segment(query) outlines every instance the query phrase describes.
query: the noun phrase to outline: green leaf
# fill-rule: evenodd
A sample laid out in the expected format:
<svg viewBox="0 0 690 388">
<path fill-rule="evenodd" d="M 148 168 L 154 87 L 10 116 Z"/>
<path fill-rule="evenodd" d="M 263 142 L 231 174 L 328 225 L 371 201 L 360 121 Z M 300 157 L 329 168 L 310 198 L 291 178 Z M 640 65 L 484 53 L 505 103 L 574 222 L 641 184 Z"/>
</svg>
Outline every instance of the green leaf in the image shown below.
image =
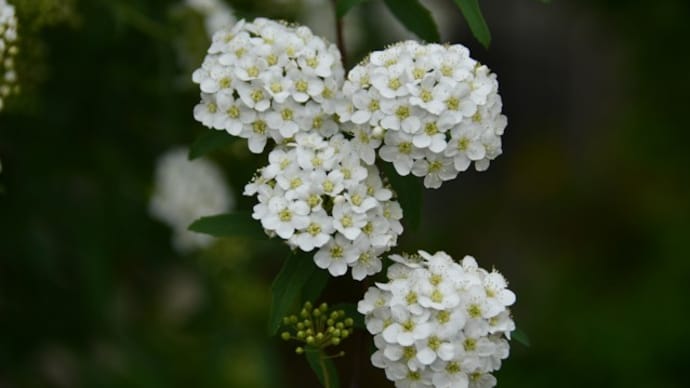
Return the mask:
<svg viewBox="0 0 690 388">
<path fill-rule="evenodd" d="M 436 25 L 430 11 L 423 6 L 418 0 L 383 0 L 389 9 L 402 24 L 409 30 L 425 41 L 430 42 L 436 42 L 440 41 L 440 36 Z"/>
<path fill-rule="evenodd" d="M 303 288 L 302 293 L 302 302 L 310 301 L 316 305 L 315 301 L 316 302 L 320 296 L 328 281 L 330 277 L 327 271 L 323 270 L 315 270 L 312 274 Z"/>
<path fill-rule="evenodd" d="M 491 39 L 491 34 L 482 14 L 479 5 L 478 0 L 454 0 L 460 9 L 469 25 L 470 29 L 475 37 L 484 47 L 488 49 Z"/>
<path fill-rule="evenodd" d="M 259 239 L 266 239 L 266 236 L 259 223 L 252 219 L 249 213 L 243 212 L 234 213 L 203 217 L 193 222 L 188 229 L 195 232 L 207 234 L 217 237 L 241 236 Z"/>
<path fill-rule="evenodd" d="M 225 146 L 235 141 L 235 138 L 224 131 L 214 131 L 206 131 L 196 139 L 190 147 L 188 158 L 191 160 L 195 159 L 212 151 Z"/>
<path fill-rule="evenodd" d="M 390 163 L 384 163 L 382 170 L 396 193 L 398 201 L 403 209 L 403 220 L 407 226 L 413 230 L 417 230 L 420 226 L 423 197 L 423 187 L 422 180 L 412 175 L 404 176 L 399 175 Z"/>
<path fill-rule="evenodd" d="M 317 269 L 310 254 L 301 253 L 291 253 L 286 260 L 280 271 L 274 280 L 271 289 L 272 293 L 272 297 L 268 329 L 271 335 L 276 334 L 282 323 L 282 318 L 288 315 L 292 311 L 299 299 L 302 290 L 309 280 L 312 275 Z"/>
<path fill-rule="evenodd" d="M 326 357 L 321 350 L 307 347 L 304 354 L 311 368 L 315 373 L 321 385 L 325 387 L 327 386 L 331 388 L 339 388 L 339 379 L 336 367 L 332 359 Z M 326 379 L 328 380 L 328 384 L 326 384 Z"/>
<path fill-rule="evenodd" d="M 350 9 L 357 5 L 366 1 L 368 0 L 338 0 L 336 6 L 336 15 L 338 19 L 342 18 L 343 17 L 347 14 Z"/>
<path fill-rule="evenodd" d="M 522 330 L 518 328 L 516 328 L 511 334 L 511 338 L 518 342 L 527 347 L 531 347 L 531 343 L 526 333 Z"/>
</svg>

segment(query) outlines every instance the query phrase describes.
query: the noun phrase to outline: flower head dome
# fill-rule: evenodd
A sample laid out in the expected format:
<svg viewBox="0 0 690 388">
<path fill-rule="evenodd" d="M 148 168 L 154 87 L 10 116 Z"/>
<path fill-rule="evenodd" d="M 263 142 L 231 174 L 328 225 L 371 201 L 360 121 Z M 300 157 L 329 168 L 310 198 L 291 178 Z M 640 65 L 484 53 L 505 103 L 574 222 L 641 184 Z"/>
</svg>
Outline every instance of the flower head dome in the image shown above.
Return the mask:
<svg viewBox="0 0 690 388">
<path fill-rule="evenodd" d="M 195 118 L 208 127 L 226 131 L 233 135 L 248 139 L 249 149 L 256 154 L 262 152 L 269 139 L 279 142 L 293 137 L 299 132 L 312 131 L 328 137 L 338 131 L 333 116 L 344 75 L 339 52 L 335 46 L 314 35 L 306 26 L 292 26 L 262 18 L 258 18 L 252 22 L 239 21 L 234 27 L 220 30 L 214 34 L 212 43 L 202 65 L 193 75 L 193 81 L 201 86 L 201 101 L 194 109 Z"/>
<path fill-rule="evenodd" d="M 445 181 L 453 179 L 474 161 L 476 170 L 485 170 L 491 161 L 501 153 L 501 136 L 507 124 L 506 118 L 501 113 L 502 106 L 496 76 L 469 56 L 469 51 L 461 45 L 420 44 L 414 41 L 406 41 L 392 46 L 385 50 L 373 52 L 365 61 L 351 70 L 343 87 L 346 102 L 338 112 L 340 120 L 357 124 L 357 130 L 380 141 L 370 143 L 369 153 L 376 149 L 383 160 L 392 162 L 397 172 L 402 175 L 413 174 L 423 178 L 426 187 L 437 188 Z"/>
<path fill-rule="evenodd" d="M 459 264 L 443 251 L 432 254 L 420 250 L 417 255 L 408 256 L 392 255 L 391 259 L 397 262 L 387 269 L 389 281 L 370 288 L 358 305 L 358 311 L 365 315 L 366 328 L 373 336 L 377 350 L 371 357 L 373 365 L 384 369 L 388 379 L 395 382 L 396 387 L 430 387 L 441 388 L 492 387 L 497 382 L 491 373 L 500 368 L 502 360 L 508 357 L 510 332 L 515 329 L 508 307 L 515 302 L 515 294 L 506 288 L 508 284 L 501 274 L 495 271 L 489 272 L 479 267 L 473 257 L 467 255 Z"/>
<path fill-rule="evenodd" d="M 254 207 L 253 218 L 260 220 L 265 230 L 286 240 L 288 244 L 306 252 L 317 250 L 314 259 L 317 266 L 328 270 L 332 276 L 342 276 L 351 267 L 353 279 L 360 280 L 381 270 L 382 265 L 380 255 L 396 245 L 398 236 L 402 233 L 402 211 L 400 205 L 394 200 L 392 191 L 384 187 L 376 166 L 363 166 L 351 143 L 339 133 L 326 140 L 317 134 L 298 133 L 294 143 L 277 146 L 269 155 L 269 165 L 261 169 L 253 181 L 245 187 L 245 195 L 255 195 L 260 202 Z"/>
</svg>

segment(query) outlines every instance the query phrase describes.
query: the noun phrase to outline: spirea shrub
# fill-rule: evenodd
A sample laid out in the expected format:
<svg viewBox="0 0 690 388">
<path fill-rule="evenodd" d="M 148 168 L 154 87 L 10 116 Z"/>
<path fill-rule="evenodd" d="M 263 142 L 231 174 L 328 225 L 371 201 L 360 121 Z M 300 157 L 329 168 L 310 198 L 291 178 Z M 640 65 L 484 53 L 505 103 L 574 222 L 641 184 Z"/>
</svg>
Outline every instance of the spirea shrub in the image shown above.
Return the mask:
<svg viewBox="0 0 690 388">
<path fill-rule="evenodd" d="M 5 101 L 10 95 L 17 92 L 17 74 L 15 70 L 15 58 L 18 52 L 18 47 L 16 43 L 18 37 L 17 28 L 17 19 L 15 15 L 15 8 L 5 0 L 0 0 L 0 110 L 4 108 Z"/>
<path fill-rule="evenodd" d="M 349 72 L 345 81 L 339 50 L 305 28 L 260 18 L 217 31 L 202 66 L 192 74 L 201 91 L 201 101 L 194 109 L 194 118 L 205 126 L 246 139 L 251 153 L 267 152 L 267 163 L 244 188 L 244 194 L 258 199 L 251 215 L 269 236 L 281 238 L 295 251 L 313 252 L 313 263 L 333 276 L 343 276 L 349 269 L 355 281 L 380 272 L 383 266 L 381 256 L 395 247 L 402 232 L 403 212 L 394 192 L 379 169 L 377 159 L 392 163 L 396 174 L 423 177 L 424 187 L 437 188 L 473 164 L 479 172 L 501 153 L 501 137 L 506 126 L 496 76 L 469 56 L 469 50 L 461 45 L 421 44 L 410 40 L 373 53 Z M 470 255 L 458 263 L 443 251 L 432 254 L 420 250 L 417 255 L 389 255 L 395 263 L 387 271 L 388 281 L 369 288 L 358 306 L 377 349 L 370 359 L 398 387 L 493 387 L 497 381 L 492 375 L 508 355 L 510 334 L 515 328 L 508 308 L 516 301 L 501 273 L 481 269 Z M 324 331 L 344 329 L 317 317 L 322 311 L 305 307 L 301 318 L 277 318 L 292 329 L 282 333 L 283 338 L 305 342 L 297 351 L 305 354 L 324 385 L 328 386 L 325 346 L 335 345 Z M 300 255 L 292 255 L 274 283 L 274 302 L 299 291 L 311 277 L 313 268 Z M 271 326 L 277 330 L 281 322 L 273 316 Z M 291 300 L 275 306 L 282 311 Z"/>
<path fill-rule="evenodd" d="M 515 302 L 515 294 L 506 288 L 507 283 L 503 276 L 495 270 L 490 272 L 479 267 L 473 257 L 467 255 L 459 264 L 443 251 L 432 254 L 420 250 L 417 255 L 408 256 L 392 255 L 391 259 L 397 262 L 388 268 L 388 281 L 370 288 L 358 305 L 358 311 L 365 315 L 367 330 L 373 335 L 376 349 L 371 358 L 372 365 L 384 369 L 388 379 L 395 382 L 396 387 L 435 387 L 440 388 L 493 387 L 497 381 L 490 373 L 500 368 L 501 360 L 508 358 L 510 333 L 515 329 L 508 307 Z"/>
</svg>

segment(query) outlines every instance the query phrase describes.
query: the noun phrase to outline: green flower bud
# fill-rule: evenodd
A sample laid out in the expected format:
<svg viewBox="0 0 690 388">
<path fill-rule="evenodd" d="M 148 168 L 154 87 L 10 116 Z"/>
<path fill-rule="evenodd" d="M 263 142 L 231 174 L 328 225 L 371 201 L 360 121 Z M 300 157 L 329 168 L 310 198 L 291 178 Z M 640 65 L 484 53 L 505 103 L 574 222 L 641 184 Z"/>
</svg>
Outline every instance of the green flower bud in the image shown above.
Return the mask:
<svg viewBox="0 0 690 388">
<path fill-rule="evenodd" d="M 281 334 L 281 338 L 286 341 L 290 339 L 291 337 L 290 333 L 286 331 Z"/>
<path fill-rule="evenodd" d="M 300 355 L 304 353 L 304 348 L 300 347 L 298 347 L 295 349 L 295 353 L 297 354 L 301 354 Z"/>
<path fill-rule="evenodd" d="M 346 318 L 344 322 L 347 327 L 352 327 L 354 324 L 354 322 L 352 318 Z"/>
<path fill-rule="evenodd" d="M 298 331 L 296 337 L 299 339 L 304 339 L 306 336 L 305 332 L 303 331 Z"/>
<path fill-rule="evenodd" d="M 336 337 L 335 337 L 331 339 L 331 344 L 336 346 L 340 344 L 340 338 Z"/>
<path fill-rule="evenodd" d="M 328 304 L 324 302 L 325 303 L 322 303 L 319 307 L 319 308 L 323 314 L 324 313 L 328 310 Z"/>
<path fill-rule="evenodd" d="M 313 344 L 315 340 L 313 336 L 308 336 L 306 339 L 306 343 L 310 345 L 312 345 Z"/>
</svg>

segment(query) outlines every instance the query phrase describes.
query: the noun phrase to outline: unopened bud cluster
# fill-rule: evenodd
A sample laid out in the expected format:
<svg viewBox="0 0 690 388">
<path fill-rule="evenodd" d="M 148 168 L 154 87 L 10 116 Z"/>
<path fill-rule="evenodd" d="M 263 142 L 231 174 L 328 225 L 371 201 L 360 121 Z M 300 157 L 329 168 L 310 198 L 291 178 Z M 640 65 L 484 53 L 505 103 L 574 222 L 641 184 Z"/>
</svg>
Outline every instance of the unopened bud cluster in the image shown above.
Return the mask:
<svg viewBox="0 0 690 388">
<path fill-rule="evenodd" d="M 352 334 L 354 322 L 352 318 L 346 316 L 345 310 L 329 310 L 328 303 L 323 303 L 318 306 L 313 306 L 310 302 L 306 302 L 299 314 L 288 316 L 283 318 L 283 324 L 287 329 L 281 333 L 281 338 L 286 341 L 295 340 L 304 344 L 295 348 L 296 354 L 303 354 L 307 348 L 323 350 L 331 346 L 336 346 Z"/>
<path fill-rule="evenodd" d="M 17 19 L 15 15 L 15 8 L 4 0 L 0 0 L 0 111 L 4 106 L 4 102 L 7 97 L 18 92 L 17 77 L 15 69 L 15 58 L 18 52 L 18 48 L 16 44 L 17 38 Z"/>
</svg>

